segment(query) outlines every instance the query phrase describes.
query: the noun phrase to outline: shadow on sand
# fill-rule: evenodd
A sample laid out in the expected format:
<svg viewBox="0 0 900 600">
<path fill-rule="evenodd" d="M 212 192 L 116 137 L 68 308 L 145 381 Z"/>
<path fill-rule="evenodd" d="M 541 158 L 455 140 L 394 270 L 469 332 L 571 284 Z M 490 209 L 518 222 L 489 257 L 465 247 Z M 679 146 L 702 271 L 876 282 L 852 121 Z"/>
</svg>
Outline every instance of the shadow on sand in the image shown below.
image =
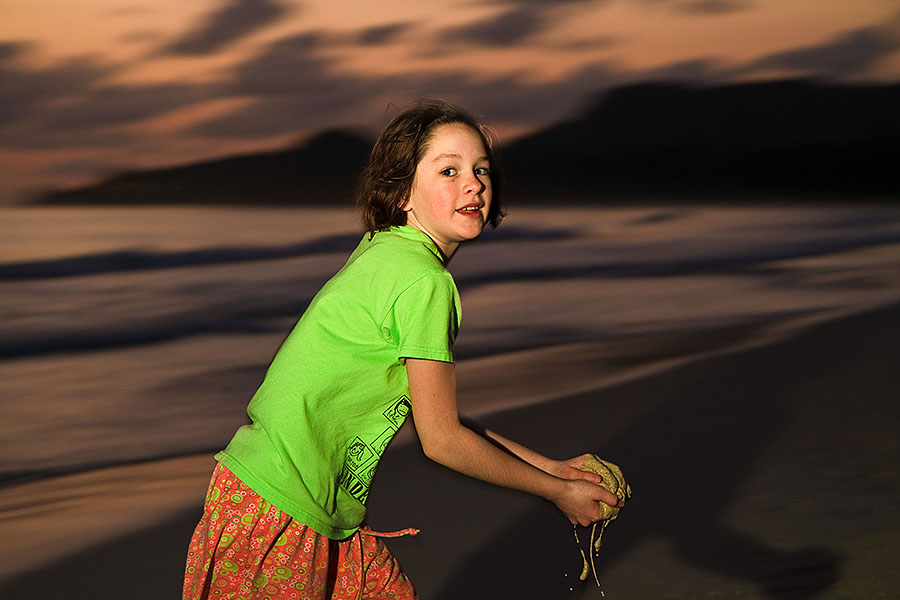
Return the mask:
<svg viewBox="0 0 900 600">
<path fill-rule="evenodd" d="M 622 464 L 636 493 L 623 516 L 607 531 L 597 564 L 601 582 L 604 573 L 636 547 L 652 539 L 665 541 L 682 561 L 704 570 L 747 582 L 758 588 L 760 597 L 782 600 L 816 597 L 838 580 L 842 558 L 834 550 L 822 547 L 783 549 L 727 525 L 724 513 L 737 501 L 741 487 L 763 457 L 771 462 L 773 441 L 791 433 L 792 425 L 802 419 L 817 419 L 817 414 L 809 414 L 809 392 L 823 375 L 842 371 L 842 390 L 872 389 L 872 381 L 893 392 L 856 396 L 857 411 L 878 414 L 885 398 L 895 394 L 898 380 L 890 350 L 897 347 L 893 329 L 878 324 L 900 322 L 900 309 L 893 307 L 822 325 L 787 341 L 703 361 L 653 378 L 552 403 L 508 412 L 491 419 L 502 423 L 502 431 L 515 439 L 527 439 L 536 422 L 545 429 L 566 432 L 541 448 L 552 456 L 571 456 L 588 446 Z M 455 571 L 435 598 L 441 600 L 461 598 L 569 598 L 596 595 L 595 582 L 578 583 L 577 574 L 581 562 L 570 530 L 553 517 L 554 509 L 548 505 L 533 508 L 472 554 Z M 660 398 L 657 407 L 615 439 L 598 439 L 596 424 L 604 420 L 603 406 L 638 403 L 649 394 Z M 817 399 L 826 414 L 841 413 L 827 407 L 848 400 L 837 390 Z M 790 463 L 796 457 L 776 455 L 775 460 Z M 788 538 L 779 542 L 781 548 L 793 546 Z M 844 447 L 848 440 L 834 439 L 834 445 Z M 827 425 L 821 435 L 829 435 L 834 423 Z M 797 473 L 800 480 L 816 476 Z"/>
<path fill-rule="evenodd" d="M 31 600 L 57 598 L 103 600 L 152 600 L 180 598 L 188 544 L 191 534 L 201 515 L 202 506 L 198 506 L 155 526 L 133 533 L 89 549 L 39 569 L 21 574 L 0 584 L 0 598 Z"/>
</svg>

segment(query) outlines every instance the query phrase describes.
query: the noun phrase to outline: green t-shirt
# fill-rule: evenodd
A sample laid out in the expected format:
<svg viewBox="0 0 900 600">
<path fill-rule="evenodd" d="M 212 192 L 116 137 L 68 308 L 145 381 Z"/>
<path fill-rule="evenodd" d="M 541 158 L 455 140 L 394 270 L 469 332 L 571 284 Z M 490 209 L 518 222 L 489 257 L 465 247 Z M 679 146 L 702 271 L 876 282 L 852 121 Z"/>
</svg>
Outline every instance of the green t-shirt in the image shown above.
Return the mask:
<svg viewBox="0 0 900 600">
<path fill-rule="evenodd" d="M 386 446 L 411 410 L 405 358 L 417 358 L 453 362 L 452 348 L 459 326 L 461 313 L 457 288 L 435 244 L 423 233 L 409 225 L 374 234 L 372 240 L 367 233 L 342 269 L 320 290 L 276 354 L 263 381 L 247 408 L 251 423 L 239 428 L 226 449 L 215 456 L 257 493 L 283 511 L 327 537 L 341 539 L 351 536 L 364 520 L 366 498 L 378 462 Z"/>
</svg>

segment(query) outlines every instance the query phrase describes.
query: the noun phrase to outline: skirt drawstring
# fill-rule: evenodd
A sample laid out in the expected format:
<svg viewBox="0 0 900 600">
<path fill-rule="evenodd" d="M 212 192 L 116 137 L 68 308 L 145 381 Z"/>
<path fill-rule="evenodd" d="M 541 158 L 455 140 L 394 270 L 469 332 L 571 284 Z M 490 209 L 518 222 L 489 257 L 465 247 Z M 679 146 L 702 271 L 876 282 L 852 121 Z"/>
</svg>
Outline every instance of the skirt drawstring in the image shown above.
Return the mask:
<svg viewBox="0 0 900 600">
<path fill-rule="evenodd" d="M 407 535 L 414 536 L 420 533 L 420 530 L 414 528 L 410 528 L 389 532 L 378 532 L 371 529 L 366 525 L 364 525 L 358 530 L 363 534 L 376 537 L 387 538 L 394 538 Z"/>
</svg>

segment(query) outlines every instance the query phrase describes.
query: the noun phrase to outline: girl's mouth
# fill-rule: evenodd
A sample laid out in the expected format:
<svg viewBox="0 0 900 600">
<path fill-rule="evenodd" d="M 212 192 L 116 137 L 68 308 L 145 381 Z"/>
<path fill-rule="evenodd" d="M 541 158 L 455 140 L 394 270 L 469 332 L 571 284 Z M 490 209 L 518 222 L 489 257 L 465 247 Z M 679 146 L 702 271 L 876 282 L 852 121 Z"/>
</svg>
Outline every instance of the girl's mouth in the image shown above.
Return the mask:
<svg viewBox="0 0 900 600">
<path fill-rule="evenodd" d="M 455 211 L 461 214 L 467 216 L 472 217 L 480 215 L 481 213 L 482 206 L 475 204 L 467 205 Z"/>
</svg>

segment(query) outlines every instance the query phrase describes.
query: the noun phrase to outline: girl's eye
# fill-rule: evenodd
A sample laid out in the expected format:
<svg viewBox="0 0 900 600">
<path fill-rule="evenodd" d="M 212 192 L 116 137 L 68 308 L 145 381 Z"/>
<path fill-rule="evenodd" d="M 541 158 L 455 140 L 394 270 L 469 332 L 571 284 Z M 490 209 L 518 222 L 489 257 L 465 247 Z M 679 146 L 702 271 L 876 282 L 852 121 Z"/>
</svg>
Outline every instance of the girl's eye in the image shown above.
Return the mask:
<svg viewBox="0 0 900 600">
<path fill-rule="evenodd" d="M 455 168 L 449 167 L 441 171 L 442 175 L 450 177 L 456 175 L 457 172 Z"/>
<path fill-rule="evenodd" d="M 475 169 L 475 174 L 481 176 L 488 176 L 490 173 L 490 169 L 486 167 L 480 167 Z"/>
</svg>

